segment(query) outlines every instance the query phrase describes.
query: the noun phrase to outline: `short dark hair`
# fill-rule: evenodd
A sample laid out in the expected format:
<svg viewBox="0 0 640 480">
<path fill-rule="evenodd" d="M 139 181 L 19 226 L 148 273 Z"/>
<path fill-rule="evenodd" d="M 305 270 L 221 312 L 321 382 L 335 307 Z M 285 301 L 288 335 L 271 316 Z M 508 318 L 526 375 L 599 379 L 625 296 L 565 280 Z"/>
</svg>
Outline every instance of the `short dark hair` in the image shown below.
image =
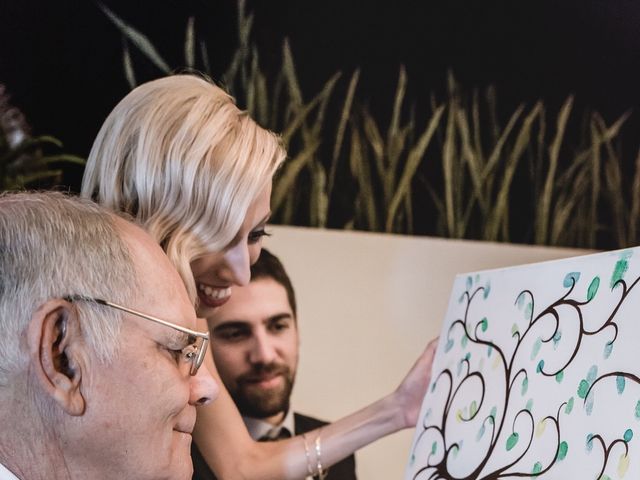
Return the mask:
<svg viewBox="0 0 640 480">
<path fill-rule="evenodd" d="M 287 296 L 293 314 L 297 319 L 297 310 L 295 294 L 291 281 L 279 259 L 266 249 L 263 248 L 259 257 L 255 264 L 251 266 L 251 282 L 263 278 L 271 278 L 285 288 Z"/>
</svg>

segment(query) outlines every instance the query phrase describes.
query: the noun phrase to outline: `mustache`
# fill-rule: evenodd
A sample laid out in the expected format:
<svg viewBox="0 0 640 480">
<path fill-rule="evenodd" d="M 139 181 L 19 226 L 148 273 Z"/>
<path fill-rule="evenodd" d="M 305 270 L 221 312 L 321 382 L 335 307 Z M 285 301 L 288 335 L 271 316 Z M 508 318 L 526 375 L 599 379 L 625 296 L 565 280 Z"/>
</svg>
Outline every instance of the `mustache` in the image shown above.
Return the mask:
<svg viewBox="0 0 640 480">
<path fill-rule="evenodd" d="M 237 383 L 241 384 L 246 383 L 258 382 L 262 380 L 280 375 L 286 377 L 290 377 L 290 369 L 287 365 L 275 363 L 263 364 L 265 363 L 260 363 L 252 365 L 252 366 L 250 371 L 237 377 Z"/>
</svg>

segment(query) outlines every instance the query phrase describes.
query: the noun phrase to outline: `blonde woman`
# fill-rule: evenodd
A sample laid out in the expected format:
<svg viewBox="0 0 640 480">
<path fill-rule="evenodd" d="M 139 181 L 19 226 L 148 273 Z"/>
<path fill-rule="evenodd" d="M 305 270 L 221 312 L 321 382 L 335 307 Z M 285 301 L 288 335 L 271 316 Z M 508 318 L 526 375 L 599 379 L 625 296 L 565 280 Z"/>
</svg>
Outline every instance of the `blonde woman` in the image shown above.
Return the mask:
<svg viewBox="0 0 640 480">
<path fill-rule="evenodd" d="M 81 193 L 113 209 L 133 215 L 162 246 L 182 277 L 201 317 L 206 318 L 229 298 L 235 286 L 249 283 L 249 267 L 258 257 L 270 212 L 271 177 L 287 156 L 278 137 L 257 125 L 246 113 L 239 110 L 230 96 L 207 80 L 191 75 L 176 75 L 149 82 L 134 89 L 114 109 L 103 125 L 90 152 Z M 429 381 L 434 348 L 433 341 L 403 382 L 394 392 L 352 415 L 304 436 L 276 442 L 258 443 L 251 439 L 231 398 L 224 388 L 216 401 L 200 410 L 194 434 L 195 441 L 213 471 L 222 479 L 299 479 L 309 475 L 323 476 L 324 470 L 361 447 L 385 435 L 415 425 L 421 401 Z M 207 356 L 207 367 L 219 379 L 212 358 Z"/>
</svg>

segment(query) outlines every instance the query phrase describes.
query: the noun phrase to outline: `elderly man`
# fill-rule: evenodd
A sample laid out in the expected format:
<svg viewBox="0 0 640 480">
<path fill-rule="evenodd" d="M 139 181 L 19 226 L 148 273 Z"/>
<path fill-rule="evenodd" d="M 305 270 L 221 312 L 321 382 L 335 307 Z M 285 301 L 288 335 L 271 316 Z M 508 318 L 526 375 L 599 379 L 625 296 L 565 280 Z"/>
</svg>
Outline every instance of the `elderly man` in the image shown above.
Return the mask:
<svg viewBox="0 0 640 480">
<path fill-rule="evenodd" d="M 54 193 L 32 194 L 7 194 L 0 197 L 0 426 L 0 479 L 188 479 L 193 471 L 189 453 L 197 406 L 213 401 L 219 389 L 205 369 L 199 369 L 208 341 L 208 334 L 195 331 L 196 315 L 180 278 L 156 243 L 139 228 L 108 213 L 93 204 Z"/>
<path fill-rule="evenodd" d="M 298 363 L 299 343 L 295 294 L 291 281 L 279 259 L 263 248 L 259 259 L 251 268 L 251 280 L 248 285 L 234 288 L 233 296 L 208 319 L 212 337 L 212 353 L 221 378 L 236 404 L 251 435 L 255 440 L 268 441 L 305 433 L 327 423 L 293 411 L 290 407 L 290 399 Z M 350 456 L 329 469 L 326 480 L 352 480 L 356 478 L 354 457 Z M 193 445 L 194 480 L 210 480 L 215 478 L 199 451 Z"/>
</svg>

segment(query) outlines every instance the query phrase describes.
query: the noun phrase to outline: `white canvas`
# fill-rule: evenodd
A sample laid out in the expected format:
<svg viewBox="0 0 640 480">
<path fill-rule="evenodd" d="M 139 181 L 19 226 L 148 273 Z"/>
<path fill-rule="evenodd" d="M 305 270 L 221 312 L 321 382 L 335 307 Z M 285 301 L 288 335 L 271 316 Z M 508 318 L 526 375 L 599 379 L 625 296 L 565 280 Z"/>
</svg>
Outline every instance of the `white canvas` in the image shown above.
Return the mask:
<svg viewBox="0 0 640 480">
<path fill-rule="evenodd" d="M 581 479 L 640 479 L 640 265 L 640 248 L 636 248 L 525 266 L 460 275 L 455 280 L 434 363 L 432 380 L 421 410 L 405 475 L 406 480 L 532 478 L 566 480 Z"/>
</svg>

